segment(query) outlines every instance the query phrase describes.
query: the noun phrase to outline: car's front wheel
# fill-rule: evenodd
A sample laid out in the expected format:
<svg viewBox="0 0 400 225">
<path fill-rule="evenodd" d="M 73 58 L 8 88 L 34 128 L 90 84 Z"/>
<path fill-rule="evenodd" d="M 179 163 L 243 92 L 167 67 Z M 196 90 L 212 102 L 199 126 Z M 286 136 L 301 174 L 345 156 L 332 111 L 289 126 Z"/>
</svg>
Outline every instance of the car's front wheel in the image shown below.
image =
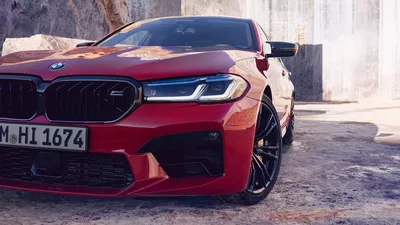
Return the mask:
<svg viewBox="0 0 400 225">
<path fill-rule="evenodd" d="M 248 185 L 244 191 L 236 194 L 230 195 L 218 196 L 217 199 L 221 201 L 245 205 L 250 205 L 255 204 L 266 198 L 272 189 L 276 182 L 280 168 L 282 153 L 282 142 L 281 129 L 277 112 L 270 99 L 266 96 L 264 96 L 259 110 L 255 135 L 251 165 L 249 171 Z"/>
</svg>

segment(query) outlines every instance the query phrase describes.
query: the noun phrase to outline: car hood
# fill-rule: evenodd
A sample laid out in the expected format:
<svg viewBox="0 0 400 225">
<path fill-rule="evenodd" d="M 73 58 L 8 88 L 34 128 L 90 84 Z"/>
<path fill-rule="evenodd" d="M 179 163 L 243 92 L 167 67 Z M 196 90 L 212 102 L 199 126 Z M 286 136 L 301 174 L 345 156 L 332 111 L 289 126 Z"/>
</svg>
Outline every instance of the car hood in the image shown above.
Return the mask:
<svg viewBox="0 0 400 225">
<path fill-rule="evenodd" d="M 108 75 L 127 76 L 132 77 L 138 80 L 144 80 L 197 75 L 215 74 L 221 72 L 227 72 L 239 60 L 257 56 L 254 52 L 231 50 L 207 49 L 190 49 L 182 47 L 156 47 L 149 46 L 147 47 L 86 47 L 60 52 L 50 50 L 40 51 L 27 51 L 14 53 L 0 58 L 0 74 L 17 74 L 36 75 L 41 77 L 45 80 L 52 80 L 58 77 L 70 75 Z M 65 67 L 57 71 L 52 71 L 48 68 L 53 64 L 62 62 L 65 63 Z"/>
</svg>

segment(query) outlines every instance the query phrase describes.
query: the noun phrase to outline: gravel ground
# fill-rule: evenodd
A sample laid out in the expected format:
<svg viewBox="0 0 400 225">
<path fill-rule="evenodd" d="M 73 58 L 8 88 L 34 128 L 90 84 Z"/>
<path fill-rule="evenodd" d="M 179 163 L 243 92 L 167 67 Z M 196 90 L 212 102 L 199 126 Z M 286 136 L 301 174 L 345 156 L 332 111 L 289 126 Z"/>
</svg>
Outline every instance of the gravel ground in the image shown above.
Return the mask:
<svg viewBox="0 0 400 225">
<path fill-rule="evenodd" d="M 371 106 L 369 102 L 353 104 L 320 104 L 298 103 L 296 107 L 297 118 L 296 125 L 296 140 L 292 146 L 286 147 L 281 172 L 277 184 L 267 200 L 258 205 L 247 207 L 216 203 L 209 198 L 202 197 L 133 199 L 129 198 L 109 199 L 73 197 L 0 190 L 0 224 L 209 224 L 400 224 L 400 119 L 400 102 L 379 103 Z"/>
</svg>

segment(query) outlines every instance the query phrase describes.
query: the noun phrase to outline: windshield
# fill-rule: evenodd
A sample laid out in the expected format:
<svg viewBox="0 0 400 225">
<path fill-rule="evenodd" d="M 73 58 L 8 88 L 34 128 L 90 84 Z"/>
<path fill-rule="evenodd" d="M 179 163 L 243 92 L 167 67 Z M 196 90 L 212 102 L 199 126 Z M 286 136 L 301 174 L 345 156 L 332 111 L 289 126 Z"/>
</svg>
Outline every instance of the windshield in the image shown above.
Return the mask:
<svg viewBox="0 0 400 225">
<path fill-rule="evenodd" d="M 218 47 L 224 47 L 242 50 L 248 50 L 255 51 L 249 22 L 245 20 L 221 18 L 168 18 L 142 23 L 135 23 L 117 32 L 108 38 L 96 45 L 101 46 L 179 46 L 193 48 Z"/>
</svg>

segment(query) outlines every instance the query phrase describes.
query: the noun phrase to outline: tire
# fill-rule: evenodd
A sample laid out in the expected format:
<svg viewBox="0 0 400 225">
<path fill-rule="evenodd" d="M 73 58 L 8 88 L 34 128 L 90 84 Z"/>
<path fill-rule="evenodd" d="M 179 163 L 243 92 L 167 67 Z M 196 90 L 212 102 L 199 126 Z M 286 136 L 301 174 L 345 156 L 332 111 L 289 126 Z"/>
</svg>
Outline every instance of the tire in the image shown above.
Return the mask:
<svg viewBox="0 0 400 225">
<path fill-rule="evenodd" d="M 283 144 L 285 145 L 289 145 L 293 143 L 294 139 L 294 128 L 295 122 L 294 107 L 294 103 L 292 100 L 291 109 L 289 123 L 287 128 L 285 136 L 283 138 Z"/>
<path fill-rule="evenodd" d="M 277 112 L 270 99 L 264 95 L 261 106 L 260 107 L 255 134 L 254 146 L 252 156 L 252 161 L 249 176 L 248 184 L 245 190 L 239 193 L 228 195 L 216 196 L 215 199 L 222 202 L 243 205 L 254 205 L 265 199 L 271 191 L 275 184 L 278 177 L 282 155 L 282 142 L 281 129 Z M 263 131 L 268 129 L 270 131 L 269 124 L 262 121 L 268 121 L 270 117 L 264 112 L 267 111 L 265 107 L 267 107 L 274 118 L 270 119 L 275 121 L 275 126 L 271 125 L 272 132 L 267 132 L 267 136 L 262 142 L 262 146 L 260 147 L 260 140 L 257 139 L 258 135 L 263 136 Z M 263 164 L 265 169 L 267 169 L 267 173 L 257 174 L 257 172 L 263 171 L 257 166 L 261 164 L 257 162 L 264 162 L 264 156 L 266 162 Z M 255 177 L 260 178 L 260 183 L 262 183 L 262 176 L 267 174 L 266 184 L 259 184 L 255 182 Z M 259 185 L 261 191 L 256 191 L 251 187 L 255 188 Z M 258 156 L 255 152 L 260 151 L 264 152 Z M 263 155 L 271 153 L 275 157 L 269 156 Z M 269 168 L 275 169 L 270 173 Z M 275 148 L 271 151 L 265 149 Z M 261 147 L 264 150 L 256 150 Z M 273 138 L 274 142 L 269 140 Z M 267 116 L 267 120 L 263 118 Z M 262 156 L 262 160 L 258 159 Z M 270 146 L 269 143 L 273 143 Z M 263 144 L 267 143 L 267 145 Z"/>
</svg>

